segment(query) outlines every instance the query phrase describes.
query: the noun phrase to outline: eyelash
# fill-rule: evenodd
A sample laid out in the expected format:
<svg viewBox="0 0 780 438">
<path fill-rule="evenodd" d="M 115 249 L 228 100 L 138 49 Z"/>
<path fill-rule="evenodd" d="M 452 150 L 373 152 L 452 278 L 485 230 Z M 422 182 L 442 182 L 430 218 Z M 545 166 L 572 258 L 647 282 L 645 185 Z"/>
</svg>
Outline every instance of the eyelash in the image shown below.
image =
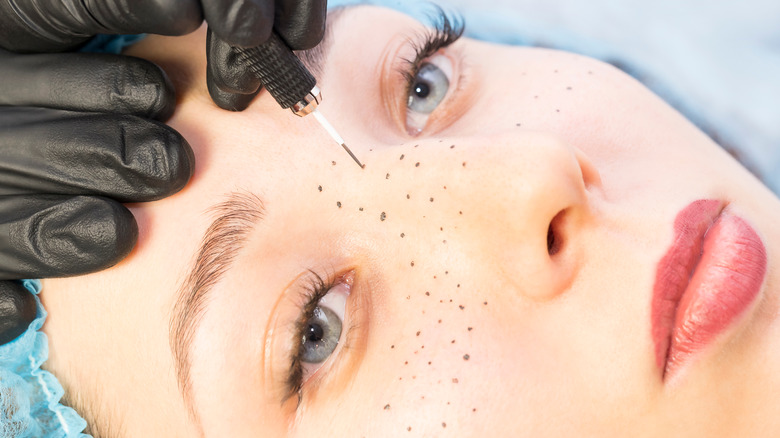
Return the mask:
<svg viewBox="0 0 780 438">
<path fill-rule="evenodd" d="M 415 53 L 414 60 L 405 59 L 405 67 L 399 72 L 405 78 L 405 96 L 408 96 L 415 84 L 415 79 L 425 60 L 433 55 L 440 50 L 449 46 L 458 40 L 463 34 L 465 27 L 463 19 L 459 16 L 455 16 L 451 19 L 443 9 L 438 8 L 433 28 L 428 30 L 421 38 L 421 42 L 411 42 Z"/>
<path fill-rule="evenodd" d="M 331 276 L 326 280 L 316 273 L 310 270 L 311 278 L 309 282 L 304 288 L 301 294 L 303 305 L 301 306 L 300 317 L 295 323 L 295 338 L 296 342 L 301 339 L 307 328 L 307 322 L 314 316 L 314 312 L 322 298 L 329 293 L 332 288 L 336 285 L 337 277 Z M 285 400 L 293 396 L 297 396 L 299 405 L 303 395 L 303 368 L 301 364 L 301 350 L 303 347 L 299 345 L 297 349 L 293 349 L 290 361 L 290 370 L 287 381 L 287 396 Z M 352 327 L 346 327 L 346 333 L 348 334 Z"/>
</svg>

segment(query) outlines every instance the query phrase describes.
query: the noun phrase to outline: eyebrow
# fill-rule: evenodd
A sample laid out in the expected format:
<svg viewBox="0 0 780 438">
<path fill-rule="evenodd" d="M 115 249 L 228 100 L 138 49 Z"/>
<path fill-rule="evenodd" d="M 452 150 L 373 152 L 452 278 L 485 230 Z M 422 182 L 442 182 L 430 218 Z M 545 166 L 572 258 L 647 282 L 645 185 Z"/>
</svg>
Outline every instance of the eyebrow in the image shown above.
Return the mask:
<svg viewBox="0 0 780 438">
<path fill-rule="evenodd" d="M 192 347 L 195 335 L 204 315 L 214 287 L 232 267 L 237 256 L 243 248 L 249 234 L 263 218 L 265 210 L 262 200 L 256 195 L 248 192 L 231 192 L 225 201 L 208 208 L 210 214 L 216 216 L 202 238 L 193 266 L 188 272 L 177 293 L 177 297 L 169 324 L 169 340 L 179 387 L 188 410 L 194 419 L 198 418 L 194 407 L 190 372 Z"/>
</svg>

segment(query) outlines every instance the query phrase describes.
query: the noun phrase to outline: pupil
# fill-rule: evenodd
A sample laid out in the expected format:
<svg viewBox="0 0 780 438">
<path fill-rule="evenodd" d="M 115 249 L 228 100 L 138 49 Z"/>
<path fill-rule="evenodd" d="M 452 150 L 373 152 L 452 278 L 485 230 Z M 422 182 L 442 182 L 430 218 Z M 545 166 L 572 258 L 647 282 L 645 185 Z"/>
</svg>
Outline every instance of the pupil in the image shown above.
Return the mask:
<svg viewBox="0 0 780 438">
<path fill-rule="evenodd" d="M 417 96 L 421 98 L 426 98 L 430 93 L 430 88 L 428 84 L 422 83 L 417 83 L 415 86 L 414 91 Z"/>
<path fill-rule="evenodd" d="M 322 340 L 324 333 L 322 326 L 318 324 L 309 324 L 307 330 L 306 337 L 307 341 L 314 342 L 318 342 Z"/>
</svg>

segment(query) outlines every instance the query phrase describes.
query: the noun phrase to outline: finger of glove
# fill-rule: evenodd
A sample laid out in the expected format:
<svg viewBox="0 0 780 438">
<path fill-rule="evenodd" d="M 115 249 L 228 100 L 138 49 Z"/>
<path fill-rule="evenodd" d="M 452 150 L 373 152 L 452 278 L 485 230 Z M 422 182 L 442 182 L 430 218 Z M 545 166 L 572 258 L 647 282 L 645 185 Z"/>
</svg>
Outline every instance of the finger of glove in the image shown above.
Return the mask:
<svg viewBox="0 0 780 438">
<path fill-rule="evenodd" d="M 31 106 L 91 112 L 114 112 L 164 120 L 172 115 L 175 105 L 175 95 L 173 87 L 167 76 L 160 67 L 151 62 L 134 57 L 108 54 L 82 53 L 19 55 L 0 50 L 0 101 L 0 105 L 19 106 Z"/>
<path fill-rule="evenodd" d="M 294 50 L 305 50 L 315 47 L 322 39 L 324 35 L 327 12 L 327 0 L 276 0 L 274 28 L 286 43 Z"/>
<path fill-rule="evenodd" d="M 188 143 L 178 132 L 162 123 L 128 115 L 85 113 L 22 107 L 0 107 L 0 196 L 43 193 L 62 194 L 91 194 L 107 196 L 123 202 L 135 202 L 157 200 L 179 191 L 188 181 L 194 171 L 194 156 Z"/>
<path fill-rule="evenodd" d="M 131 0 L 34 1 L 0 0 L 0 46 L 18 52 L 47 52 L 72 49 L 97 33 L 118 34 L 152 33 L 167 35 L 182 35 L 197 29 L 204 19 L 199 0 Z"/>
<path fill-rule="evenodd" d="M 0 346 L 13 340 L 26 331 L 31 322 L 35 319 L 37 311 L 34 295 L 19 282 L 15 281 L 0 281 Z"/>
<path fill-rule="evenodd" d="M 131 251 L 137 239 L 138 229 L 135 220 L 129 210 L 117 202 L 106 198 L 85 196 L 71 197 L 51 195 L 22 197 L 0 197 L 0 280 L 26 278 L 60 277 L 83 274 L 107 268 L 117 263 Z"/>
<path fill-rule="evenodd" d="M 222 40 L 209 28 L 207 35 L 207 86 L 210 94 L 215 103 L 222 108 L 234 111 L 240 111 L 246 108 L 261 88 L 261 84 L 259 80 L 239 59 L 236 49 L 226 42 Z"/>
<path fill-rule="evenodd" d="M 245 48 L 258 46 L 268 39 L 272 31 L 274 19 L 274 0 L 203 0 L 204 17 L 209 26 L 220 38 L 231 45 Z"/>
</svg>

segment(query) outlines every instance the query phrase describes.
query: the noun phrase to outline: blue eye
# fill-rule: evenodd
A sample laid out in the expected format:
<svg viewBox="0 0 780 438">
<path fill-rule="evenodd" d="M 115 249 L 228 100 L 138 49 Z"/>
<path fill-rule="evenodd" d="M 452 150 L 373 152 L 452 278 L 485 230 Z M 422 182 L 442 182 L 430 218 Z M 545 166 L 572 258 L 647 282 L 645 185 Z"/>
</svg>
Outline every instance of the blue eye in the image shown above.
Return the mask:
<svg viewBox="0 0 780 438">
<path fill-rule="evenodd" d="M 406 120 L 407 128 L 411 134 L 419 133 L 425 126 L 429 117 L 445 98 L 450 86 L 451 64 L 447 57 L 442 55 L 437 55 L 421 65 L 410 83 L 407 99 L 407 115 Z"/>
<path fill-rule="evenodd" d="M 299 384 L 303 384 L 323 366 L 331 356 L 338 354 L 338 345 L 342 340 L 347 301 L 351 287 L 351 277 L 344 276 L 343 282 L 327 287 L 321 285 L 322 290 L 317 291 L 318 299 L 310 304 L 316 304 L 298 329 L 298 345 L 297 358 L 300 368 L 300 380 Z"/>
<path fill-rule="evenodd" d="M 323 306 L 319 306 L 314 309 L 313 316 L 307 320 L 305 330 L 302 336 L 300 350 L 300 362 L 313 364 L 325 361 L 333 352 L 336 348 L 342 332 L 342 322 L 338 315 L 332 310 Z"/>
</svg>

